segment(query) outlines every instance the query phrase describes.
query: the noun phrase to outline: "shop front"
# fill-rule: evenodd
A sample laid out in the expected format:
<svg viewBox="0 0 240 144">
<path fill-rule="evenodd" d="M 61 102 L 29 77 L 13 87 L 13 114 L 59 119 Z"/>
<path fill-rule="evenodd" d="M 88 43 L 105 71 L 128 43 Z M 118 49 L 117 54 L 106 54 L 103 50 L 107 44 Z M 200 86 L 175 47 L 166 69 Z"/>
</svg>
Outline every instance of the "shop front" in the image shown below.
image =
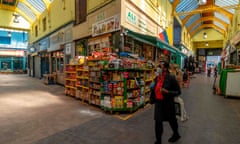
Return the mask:
<svg viewBox="0 0 240 144">
<path fill-rule="evenodd" d="M 25 51 L 23 50 L 1 50 L 0 53 L 0 72 L 4 72 L 17 73 L 25 73 L 26 69 L 26 60 Z"/>
<path fill-rule="evenodd" d="M 64 85 L 64 67 L 65 61 L 69 61 L 70 58 L 74 56 L 73 55 L 75 51 L 71 50 L 73 49 L 72 40 L 72 24 L 68 25 L 65 26 L 65 27 L 57 31 L 51 35 L 49 37 L 49 48 L 47 49 L 49 60 L 49 74 L 57 75 L 56 76 L 56 83 Z M 67 55 L 64 54 L 67 53 Z"/>
<path fill-rule="evenodd" d="M 49 52 L 48 54 L 47 50 L 49 47 L 49 38 L 47 37 L 38 42 L 39 48 L 40 65 L 40 70 L 41 76 L 42 78 L 44 74 L 49 74 Z"/>
</svg>

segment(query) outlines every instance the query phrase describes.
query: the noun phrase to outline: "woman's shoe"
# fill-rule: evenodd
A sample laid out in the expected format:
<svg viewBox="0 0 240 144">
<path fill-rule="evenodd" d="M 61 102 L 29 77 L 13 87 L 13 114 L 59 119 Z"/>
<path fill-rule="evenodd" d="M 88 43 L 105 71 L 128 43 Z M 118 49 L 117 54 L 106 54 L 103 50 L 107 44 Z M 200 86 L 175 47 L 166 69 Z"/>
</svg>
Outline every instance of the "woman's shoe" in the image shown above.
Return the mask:
<svg viewBox="0 0 240 144">
<path fill-rule="evenodd" d="M 168 142 L 172 142 L 172 143 L 177 141 L 182 137 L 178 134 L 173 134 L 173 136 L 169 138 Z"/>
</svg>

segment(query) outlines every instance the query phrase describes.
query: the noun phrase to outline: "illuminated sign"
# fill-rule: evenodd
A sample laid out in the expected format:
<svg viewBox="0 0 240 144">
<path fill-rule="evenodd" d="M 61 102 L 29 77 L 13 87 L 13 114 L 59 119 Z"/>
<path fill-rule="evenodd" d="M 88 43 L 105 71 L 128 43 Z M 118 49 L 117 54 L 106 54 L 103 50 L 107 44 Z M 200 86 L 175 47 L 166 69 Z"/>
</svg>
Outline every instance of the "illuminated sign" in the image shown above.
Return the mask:
<svg viewBox="0 0 240 144">
<path fill-rule="evenodd" d="M 24 51 L 22 50 L 16 50 L 14 51 L 0 51 L 0 55 L 3 56 L 24 56 Z"/>
</svg>

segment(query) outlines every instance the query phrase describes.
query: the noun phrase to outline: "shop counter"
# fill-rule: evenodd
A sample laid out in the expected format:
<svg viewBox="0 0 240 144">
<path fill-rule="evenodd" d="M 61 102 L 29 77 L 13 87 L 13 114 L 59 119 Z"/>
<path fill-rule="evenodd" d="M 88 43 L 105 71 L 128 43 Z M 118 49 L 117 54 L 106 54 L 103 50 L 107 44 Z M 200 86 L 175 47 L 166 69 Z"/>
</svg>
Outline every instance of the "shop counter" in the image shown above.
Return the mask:
<svg viewBox="0 0 240 144">
<path fill-rule="evenodd" d="M 222 95 L 226 96 L 224 97 L 232 96 L 236 97 L 240 97 L 240 69 L 225 69 L 223 70 L 222 70 L 220 79 L 219 84 Z"/>
</svg>

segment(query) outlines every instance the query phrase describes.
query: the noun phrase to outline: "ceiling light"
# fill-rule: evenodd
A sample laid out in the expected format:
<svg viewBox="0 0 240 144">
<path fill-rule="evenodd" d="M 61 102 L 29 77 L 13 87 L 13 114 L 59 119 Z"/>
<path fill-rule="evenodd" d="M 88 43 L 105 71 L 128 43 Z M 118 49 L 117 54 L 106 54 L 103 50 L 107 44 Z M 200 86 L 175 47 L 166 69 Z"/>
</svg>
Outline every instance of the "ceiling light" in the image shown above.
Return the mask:
<svg viewBox="0 0 240 144">
<path fill-rule="evenodd" d="M 19 23 L 19 19 L 15 17 L 13 21 L 15 23 Z"/>
<path fill-rule="evenodd" d="M 203 39 L 206 39 L 207 37 L 207 33 L 205 31 L 203 34 Z"/>
<path fill-rule="evenodd" d="M 207 0 L 199 0 L 198 3 L 200 5 L 205 5 L 207 2 Z"/>
<path fill-rule="evenodd" d="M 207 48 L 209 45 L 207 41 L 205 45 Z"/>
<path fill-rule="evenodd" d="M 8 32 L 8 37 L 11 37 L 11 32 Z"/>
<path fill-rule="evenodd" d="M 14 16 L 13 22 L 15 23 L 19 23 L 19 15 L 17 13 L 13 13 L 13 18 Z"/>
</svg>

